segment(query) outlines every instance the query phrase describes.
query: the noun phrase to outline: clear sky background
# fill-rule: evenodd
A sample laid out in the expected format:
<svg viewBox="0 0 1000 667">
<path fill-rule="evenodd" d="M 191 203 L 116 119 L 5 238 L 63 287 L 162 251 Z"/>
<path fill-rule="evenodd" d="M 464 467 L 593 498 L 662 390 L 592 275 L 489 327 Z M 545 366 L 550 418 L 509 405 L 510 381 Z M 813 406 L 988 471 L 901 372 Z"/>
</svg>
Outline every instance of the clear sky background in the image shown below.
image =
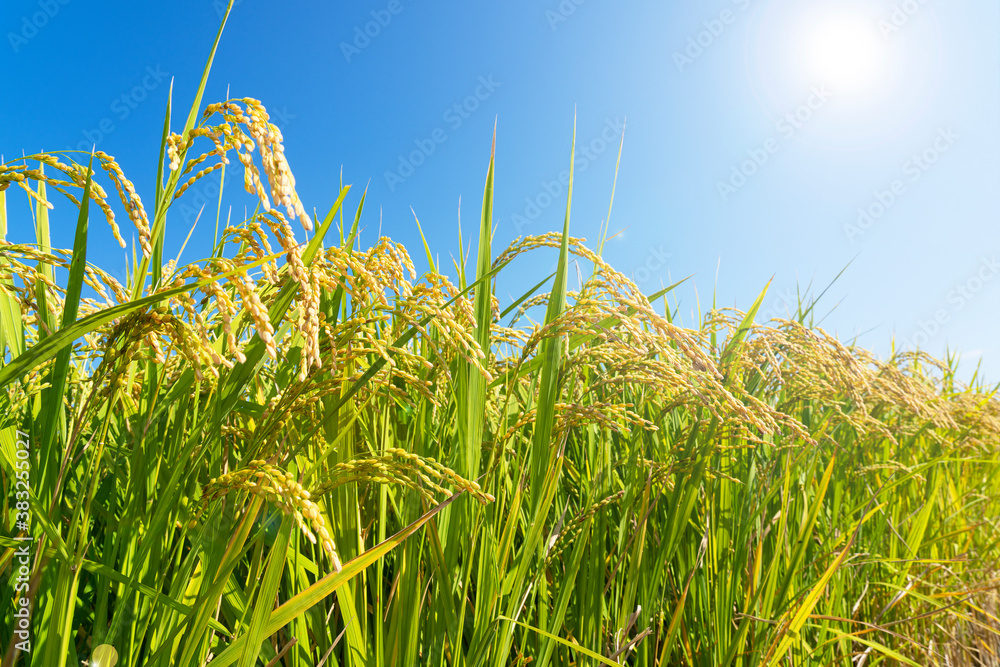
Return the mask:
<svg viewBox="0 0 1000 667">
<path fill-rule="evenodd" d="M 458 204 L 461 197 L 466 240 L 475 233 L 495 120 L 497 124 L 496 253 L 518 235 L 560 230 L 566 201 L 559 174 L 568 167 L 574 117 L 577 113 L 577 168 L 571 231 L 595 244 L 608 209 L 622 124 L 627 123 L 611 229 L 626 231 L 607 245 L 606 258 L 651 293 L 682 276 L 695 276 L 676 293 L 684 322 L 697 318 L 697 299 L 746 309 L 773 275 L 763 315 L 783 315 L 795 306 L 796 286 L 818 292 L 854 260 L 818 306 L 824 328 L 886 355 L 892 338 L 942 355 L 947 347 L 962 352 L 966 371 L 981 358 L 988 379 L 1000 379 L 1000 7 L 994 0 L 715 0 L 691 4 L 646 0 L 508 0 L 502 3 L 405 0 L 333 2 L 238 0 L 220 44 L 205 102 L 248 96 L 262 100 L 286 138 L 286 149 L 305 207 L 325 213 L 335 198 L 340 177 L 356 186 L 347 205 L 351 212 L 368 184 L 363 242 L 374 242 L 379 231 L 408 246 L 419 267 L 426 265 L 410 207 L 418 214 L 432 249 L 447 265 L 458 252 Z M 138 2 L 67 0 L 4 0 L 0 10 L 0 151 L 7 160 L 24 152 L 97 147 L 117 157 L 146 202 L 150 202 L 169 79 L 174 77 L 174 130 L 183 124 L 221 15 L 222 0 Z M 95 217 L 90 258 L 120 274 L 124 255 Z M 168 220 L 169 250 L 182 242 L 200 204 L 198 188 Z M 517 295 L 547 273 L 546 256 L 503 279 L 498 291 Z M 28 205 L 17 195 L 8 197 L 12 239 L 32 238 Z M 55 244 L 70 248 L 75 213 L 59 201 L 53 215 Z M 186 259 L 207 255 L 214 223 L 202 221 Z M 242 207 L 239 178 L 232 180 L 233 202 Z"/>
</svg>

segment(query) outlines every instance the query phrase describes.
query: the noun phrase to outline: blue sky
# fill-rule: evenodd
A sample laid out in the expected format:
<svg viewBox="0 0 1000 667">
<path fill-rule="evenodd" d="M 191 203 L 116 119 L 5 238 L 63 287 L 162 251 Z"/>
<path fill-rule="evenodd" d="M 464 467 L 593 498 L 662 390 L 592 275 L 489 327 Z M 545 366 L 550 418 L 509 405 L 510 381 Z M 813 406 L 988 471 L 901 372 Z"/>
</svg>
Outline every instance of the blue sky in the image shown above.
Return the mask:
<svg viewBox="0 0 1000 667">
<path fill-rule="evenodd" d="M 566 201 L 559 173 L 568 167 L 575 109 L 577 121 L 577 166 L 571 231 L 595 244 L 607 213 L 622 126 L 626 137 L 610 228 L 626 231 L 607 245 L 606 257 L 650 293 L 679 278 L 694 275 L 677 293 L 684 322 L 696 317 L 696 298 L 746 309 L 773 275 L 764 315 L 782 315 L 795 304 L 796 285 L 818 291 L 851 263 L 818 307 L 826 329 L 886 355 L 891 339 L 941 355 L 947 347 L 964 352 L 967 368 L 981 357 L 988 378 L 1000 378 L 1000 5 L 984 0 L 721 0 L 686 4 L 633 0 L 511 0 L 501 3 L 401 0 L 329 3 L 238 1 L 222 38 L 205 102 L 248 96 L 262 100 L 281 129 L 305 207 L 325 212 L 335 198 L 340 176 L 356 186 L 347 205 L 351 211 L 368 183 L 363 241 L 374 242 L 379 230 L 407 246 L 420 266 L 423 255 L 411 208 L 419 217 L 432 249 L 448 266 L 458 251 L 457 217 L 460 197 L 467 240 L 476 229 L 493 128 L 497 124 L 496 251 L 517 236 L 560 229 Z M 174 78 L 175 128 L 184 120 L 220 17 L 221 0 L 150 3 L 5 0 L 0 10 L 0 151 L 7 160 L 24 152 L 97 146 L 117 158 L 149 202 L 169 81 Z M 94 224 L 91 259 L 114 270 L 124 258 L 105 226 Z M 168 235 L 176 249 L 187 234 L 199 201 L 196 192 L 169 220 Z M 519 293 L 545 275 L 545 257 L 501 281 L 500 292 Z M 13 239 L 28 240 L 32 233 L 26 203 L 8 196 Z M 63 203 L 53 213 L 56 244 L 70 246 L 74 213 Z M 192 243 L 207 249 L 214 223 L 201 222 Z M 231 186 L 238 215 L 244 202 Z"/>
</svg>

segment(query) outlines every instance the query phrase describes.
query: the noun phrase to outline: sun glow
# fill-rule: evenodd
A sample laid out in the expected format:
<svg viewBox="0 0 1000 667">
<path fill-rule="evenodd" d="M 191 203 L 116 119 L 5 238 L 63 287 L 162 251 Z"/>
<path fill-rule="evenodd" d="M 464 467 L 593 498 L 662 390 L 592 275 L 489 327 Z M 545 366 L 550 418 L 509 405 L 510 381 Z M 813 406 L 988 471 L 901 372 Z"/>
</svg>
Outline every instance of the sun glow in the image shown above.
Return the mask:
<svg viewBox="0 0 1000 667">
<path fill-rule="evenodd" d="M 887 55 L 885 42 L 880 36 L 873 22 L 859 16 L 841 15 L 819 19 L 816 24 L 803 31 L 800 49 L 802 64 L 810 78 L 827 84 L 841 94 L 856 94 L 869 91 L 880 82 L 884 73 Z"/>
<path fill-rule="evenodd" d="M 794 140 L 838 151 L 853 150 L 882 143 L 916 122 L 934 122 L 925 115 L 936 103 L 936 93 L 944 83 L 942 76 L 943 53 L 940 26 L 931 5 L 919 4 L 919 12 L 905 21 L 871 0 L 763 0 L 749 17 L 746 47 L 746 73 L 756 100 L 775 123 L 797 112 L 803 104 L 809 105 L 808 121 L 798 118 L 802 127 L 795 127 Z M 830 101 L 817 108 L 811 95 L 821 89 Z"/>
</svg>

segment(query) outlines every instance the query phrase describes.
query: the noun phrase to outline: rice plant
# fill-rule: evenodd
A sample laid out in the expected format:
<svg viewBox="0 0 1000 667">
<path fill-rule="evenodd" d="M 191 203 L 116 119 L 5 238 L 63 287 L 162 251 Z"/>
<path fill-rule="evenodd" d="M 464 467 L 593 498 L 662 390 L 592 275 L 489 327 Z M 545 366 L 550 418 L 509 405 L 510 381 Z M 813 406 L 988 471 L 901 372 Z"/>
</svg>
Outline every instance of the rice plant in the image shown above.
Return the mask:
<svg viewBox="0 0 1000 667">
<path fill-rule="evenodd" d="M 258 99 L 233 99 L 201 107 L 208 66 L 186 122 L 175 132 L 168 105 L 151 210 L 110 154 L 36 153 L 0 165 L 0 447 L 3 488 L 0 564 L 2 664 L 136 666 L 598 665 L 771 667 L 777 665 L 997 665 L 1000 638 L 1000 406 L 994 386 L 960 383 L 953 363 L 910 352 L 882 360 L 811 325 L 806 306 L 792 319 L 755 323 L 762 296 L 744 312 L 712 308 L 694 327 L 678 324 L 668 300 L 675 285 L 648 296 L 571 231 L 572 176 L 562 232 L 524 237 L 499 250 L 492 239 L 494 161 L 488 160 L 474 268 L 457 261 L 450 278 L 425 245 L 428 270 L 419 276 L 407 249 L 385 237 L 366 248 L 358 242 L 365 195 L 350 215 L 344 186 L 324 217 L 309 213 L 298 196 L 279 132 Z M 169 209 L 199 179 L 220 177 L 237 167 L 260 206 L 243 221 L 216 217 L 220 238 L 191 263 L 164 261 L 164 238 L 177 233 Z M 125 247 L 115 210 L 124 211 L 138 239 L 124 284 L 86 259 L 101 217 Z M 496 279 L 557 249 L 558 270 L 509 304 L 494 296 Z M 78 210 L 74 248 L 51 248 L 49 209 L 67 200 Z M 6 232 L 32 225 L 35 243 L 9 243 Z M 7 195 L 27 200 L 32 215 L 7 214 Z M 579 290 L 570 290 L 570 262 L 582 267 Z"/>
</svg>

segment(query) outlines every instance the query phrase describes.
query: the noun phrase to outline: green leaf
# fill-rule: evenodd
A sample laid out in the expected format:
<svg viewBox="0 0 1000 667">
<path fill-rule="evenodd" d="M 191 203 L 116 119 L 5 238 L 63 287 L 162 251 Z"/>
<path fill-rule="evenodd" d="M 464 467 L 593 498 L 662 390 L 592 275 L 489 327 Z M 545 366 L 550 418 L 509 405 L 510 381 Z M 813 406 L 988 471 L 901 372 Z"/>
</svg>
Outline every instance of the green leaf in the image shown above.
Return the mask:
<svg viewBox="0 0 1000 667">
<path fill-rule="evenodd" d="M 348 562 L 339 572 L 330 573 L 305 590 L 297 594 L 273 611 L 266 627 L 264 636 L 269 636 L 306 612 L 340 587 L 358 575 L 373 563 L 394 549 L 460 496 L 461 491 L 439 505 L 385 541 Z M 212 661 L 213 667 L 228 667 L 236 661 L 247 639 L 247 635 L 242 635 Z"/>
<path fill-rule="evenodd" d="M 275 540 L 270 550 L 267 566 L 257 597 L 250 628 L 245 637 L 244 649 L 238 667 L 252 667 L 256 664 L 260 645 L 266 636 L 265 631 L 282 578 L 291 530 L 295 525 L 294 517 L 290 514 L 284 516 Z"/>
<path fill-rule="evenodd" d="M 89 203 L 93 174 L 93 154 L 91 154 L 79 212 L 66 292 L 60 330 L 67 329 L 76 323 L 85 275 L 89 217 Z M 66 426 L 63 405 L 70 365 L 72 346 L 68 345 L 61 348 L 56 356 L 56 361 L 48 377 L 49 387 L 45 392 L 45 402 L 47 419 L 43 420 L 43 433 L 40 444 L 43 455 L 54 453 L 53 447 L 56 431 Z"/>
<path fill-rule="evenodd" d="M 595 652 L 568 641 L 562 638 L 522 622 L 501 615 L 498 619 L 516 624 L 528 629 L 571 649 L 583 656 L 599 661 L 601 664 L 608 665 L 612 667 L 623 667 L 620 663 L 609 659 Z"/>
<path fill-rule="evenodd" d="M 493 287 L 490 273 L 492 261 L 492 223 L 496 133 L 495 127 L 484 194 L 479 237 L 479 249 L 476 274 L 476 285 L 473 305 L 476 319 L 473 335 L 480 349 L 489 357 L 491 348 L 490 333 L 492 322 L 492 309 Z M 464 453 L 458 472 L 470 479 L 475 479 L 479 474 L 486 395 L 486 380 L 473 363 L 467 362 L 465 366 L 465 399 L 459 402 L 461 428 L 463 436 L 462 449 Z"/>
<path fill-rule="evenodd" d="M 531 463 L 531 504 L 532 516 L 537 519 L 539 515 L 542 487 L 541 481 L 546 475 L 546 469 L 550 456 L 550 442 L 558 394 L 559 375 L 562 364 L 563 336 L 549 336 L 542 342 L 539 355 L 542 365 L 537 409 L 532 442 Z M 569 232 L 574 176 L 576 132 L 576 121 L 575 116 L 567 193 L 567 201 L 557 270 L 545 317 L 545 325 L 551 324 L 560 318 L 566 307 L 566 299 L 569 258 Z"/>
</svg>

